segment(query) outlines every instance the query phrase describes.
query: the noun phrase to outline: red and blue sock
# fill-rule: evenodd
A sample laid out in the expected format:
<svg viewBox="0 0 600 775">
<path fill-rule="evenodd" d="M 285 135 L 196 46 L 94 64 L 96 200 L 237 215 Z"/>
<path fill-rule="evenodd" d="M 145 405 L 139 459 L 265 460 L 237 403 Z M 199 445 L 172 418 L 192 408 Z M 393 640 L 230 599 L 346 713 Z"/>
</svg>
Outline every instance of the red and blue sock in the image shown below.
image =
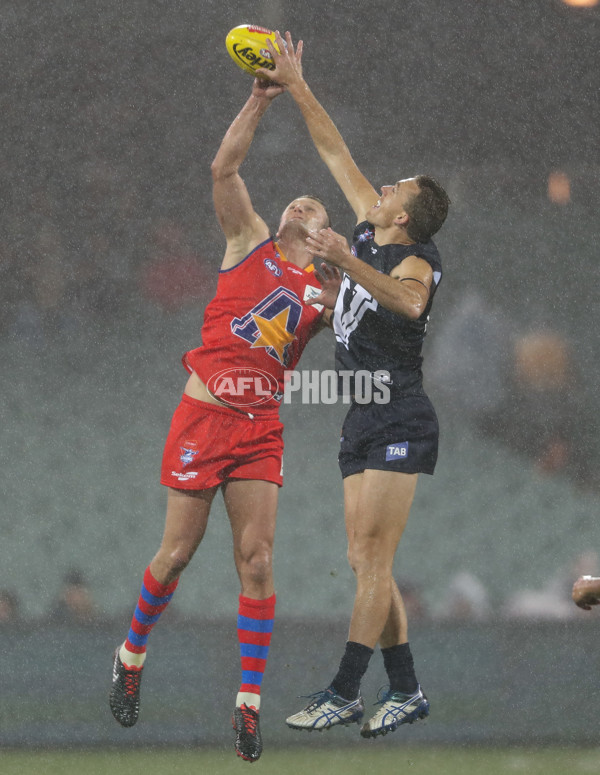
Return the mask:
<svg viewBox="0 0 600 775">
<path fill-rule="evenodd" d="M 153 576 L 148 566 L 144 574 L 139 600 L 132 619 L 127 639 L 121 648 L 120 653 L 121 660 L 127 667 L 141 669 L 145 660 L 146 650 L 146 644 L 150 633 L 170 601 L 178 584 L 179 578 L 167 585 L 160 584 Z"/>
<path fill-rule="evenodd" d="M 276 594 L 264 600 L 253 599 L 240 595 L 239 599 L 238 620 L 237 624 L 241 658 L 242 681 L 236 701 L 238 707 L 245 704 L 259 710 L 261 685 L 268 655 L 274 621 Z"/>
</svg>

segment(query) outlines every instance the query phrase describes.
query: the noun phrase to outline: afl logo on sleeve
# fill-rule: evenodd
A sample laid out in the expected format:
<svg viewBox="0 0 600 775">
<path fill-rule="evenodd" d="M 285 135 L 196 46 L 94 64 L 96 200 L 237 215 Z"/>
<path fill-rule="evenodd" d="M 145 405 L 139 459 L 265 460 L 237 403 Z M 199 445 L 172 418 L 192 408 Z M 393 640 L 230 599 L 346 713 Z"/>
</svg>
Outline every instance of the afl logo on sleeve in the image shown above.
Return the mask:
<svg viewBox="0 0 600 775">
<path fill-rule="evenodd" d="M 289 346 L 295 339 L 295 333 L 302 314 L 302 305 L 297 295 L 290 290 L 280 286 L 257 304 L 241 318 L 234 318 L 230 325 L 232 333 L 248 342 L 251 348 L 265 348 L 267 354 L 285 366 L 287 362 L 287 351 Z"/>
<path fill-rule="evenodd" d="M 276 264 L 276 262 L 269 258 L 264 258 L 263 262 L 266 268 L 276 277 L 282 276 L 283 272 L 281 268 Z"/>
</svg>

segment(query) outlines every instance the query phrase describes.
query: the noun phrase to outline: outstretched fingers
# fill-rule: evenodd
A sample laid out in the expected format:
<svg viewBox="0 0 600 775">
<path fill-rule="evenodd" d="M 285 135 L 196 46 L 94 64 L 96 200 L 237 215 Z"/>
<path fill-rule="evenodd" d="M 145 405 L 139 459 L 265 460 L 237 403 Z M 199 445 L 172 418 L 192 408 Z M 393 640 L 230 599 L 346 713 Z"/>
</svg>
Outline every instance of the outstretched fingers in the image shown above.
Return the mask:
<svg viewBox="0 0 600 775">
<path fill-rule="evenodd" d="M 275 66 L 273 70 L 261 68 L 256 71 L 259 76 L 272 82 L 276 82 L 285 86 L 289 85 L 291 80 L 302 78 L 302 63 L 303 42 L 299 41 L 295 50 L 290 32 L 285 32 L 285 40 L 279 31 L 275 31 L 275 41 L 267 40 L 266 42 Z"/>
</svg>

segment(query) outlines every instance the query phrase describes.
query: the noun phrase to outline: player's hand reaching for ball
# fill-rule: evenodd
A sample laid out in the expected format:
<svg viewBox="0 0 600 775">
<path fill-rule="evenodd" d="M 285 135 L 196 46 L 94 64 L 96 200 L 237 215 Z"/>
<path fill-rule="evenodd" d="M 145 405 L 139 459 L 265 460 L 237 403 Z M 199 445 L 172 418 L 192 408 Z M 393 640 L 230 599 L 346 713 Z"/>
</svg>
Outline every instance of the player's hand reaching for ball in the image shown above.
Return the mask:
<svg viewBox="0 0 600 775">
<path fill-rule="evenodd" d="M 254 79 L 252 90 L 252 95 L 256 98 L 270 101 L 282 93 L 283 93 L 284 89 L 282 85 L 265 80 L 262 78 L 258 77 Z"/>
<path fill-rule="evenodd" d="M 332 310 L 335 308 L 337 297 L 341 283 L 341 276 L 338 269 L 323 263 L 319 268 L 314 270 L 314 274 L 321 286 L 321 293 L 312 299 L 306 301 L 306 305 L 317 304 L 321 304 L 326 308 Z"/>
<path fill-rule="evenodd" d="M 275 45 L 269 39 L 266 42 L 276 68 L 272 70 L 260 69 L 256 72 L 263 77 L 282 85 L 288 87 L 303 80 L 301 62 L 302 58 L 303 42 L 299 41 L 295 50 L 290 32 L 285 32 L 285 41 L 278 30 L 275 33 Z"/>
<path fill-rule="evenodd" d="M 307 248 L 313 256 L 317 256 L 322 259 L 335 266 L 343 269 L 353 258 L 348 242 L 343 236 L 337 233 L 330 228 L 326 228 L 316 232 L 310 232 L 306 239 Z"/>
</svg>

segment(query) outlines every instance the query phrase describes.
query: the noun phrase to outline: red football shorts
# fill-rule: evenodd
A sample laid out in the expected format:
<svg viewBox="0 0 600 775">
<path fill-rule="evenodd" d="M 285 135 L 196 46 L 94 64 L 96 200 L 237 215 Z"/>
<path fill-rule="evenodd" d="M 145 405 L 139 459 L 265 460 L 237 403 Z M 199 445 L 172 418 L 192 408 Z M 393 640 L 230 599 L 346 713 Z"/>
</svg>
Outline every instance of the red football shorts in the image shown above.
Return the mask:
<svg viewBox="0 0 600 775">
<path fill-rule="evenodd" d="M 218 485 L 229 479 L 263 480 L 282 485 L 283 427 L 276 412 L 251 414 L 203 402 L 184 394 L 180 403 L 174 413 L 164 449 L 161 472 L 161 483 L 174 489 L 193 490 L 204 490 Z"/>
</svg>

